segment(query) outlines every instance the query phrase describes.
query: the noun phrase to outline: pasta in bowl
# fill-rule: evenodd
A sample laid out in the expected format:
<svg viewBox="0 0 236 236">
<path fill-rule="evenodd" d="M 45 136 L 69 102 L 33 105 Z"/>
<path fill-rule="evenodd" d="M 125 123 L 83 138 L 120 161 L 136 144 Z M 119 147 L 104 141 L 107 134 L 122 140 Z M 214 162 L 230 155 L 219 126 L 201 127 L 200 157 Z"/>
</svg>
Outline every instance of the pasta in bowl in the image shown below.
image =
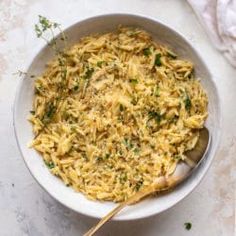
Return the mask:
<svg viewBox="0 0 236 236">
<path fill-rule="evenodd" d="M 87 215 L 102 216 L 113 206 L 104 202 L 105 201 L 122 202 L 145 186 L 150 185 L 157 176 L 172 174 L 179 160 L 184 160 L 186 151 L 194 148 L 198 138 L 198 132 L 203 126 L 208 114 L 208 98 L 210 111 L 212 98 L 217 99 L 217 93 L 209 93 L 208 80 L 198 74 L 200 59 L 186 57 L 169 43 L 156 40 L 152 36 L 151 30 L 142 25 L 123 27 L 118 28 L 115 20 L 111 29 L 105 29 L 106 32 L 96 34 L 96 30 L 84 33 L 79 41 L 74 39 L 70 46 L 63 53 L 64 66 L 67 70 L 62 70 L 59 58 L 50 58 L 46 69 L 40 68 L 40 72 L 36 79 L 31 85 L 36 94 L 31 94 L 32 98 L 28 105 L 33 106 L 32 114 L 29 119 L 33 126 L 33 133 L 31 147 L 39 152 L 51 173 L 61 178 L 66 185 L 73 187 L 74 191 L 69 191 L 70 188 L 63 188 L 63 192 L 74 198 L 72 208 Z M 116 216 L 125 219 L 138 218 L 159 212 L 176 203 L 179 196 L 186 196 L 190 185 L 194 186 L 201 179 L 203 171 L 199 170 L 201 175 L 196 174 L 189 180 L 178 188 L 157 200 L 150 199 L 138 204 L 148 204 L 146 201 L 160 201 L 159 209 L 143 213 L 132 213 L 125 216 Z M 77 199 L 93 205 L 95 210 L 81 210 L 81 205 L 76 209 L 75 202 L 79 203 Z M 103 200 L 101 203 L 88 200 L 78 195 L 76 191 L 80 192 L 88 198 L 94 200 Z M 212 113 L 207 120 L 218 119 L 218 113 Z M 129 16 L 131 18 L 141 22 L 144 18 Z M 169 198 L 170 202 L 162 204 L 162 200 Z M 95 209 L 101 209 L 100 204 L 105 209 L 97 213 Z M 203 86 L 197 78 L 203 78 Z M 57 184 L 62 191 L 61 180 Z M 118 14 L 119 19 L 121 24 L 125 26 Z M 59 192 L 55 194 L 59 198 Z"/>
<path fill-rule="evenodd" d="M 154 42 L 148 33 L 140 29 L 122 27 L 114 32 L 82 38 L 79 43 L 64 52 L 66 60 L 66 76 L 61 69 L 58 58 L 52 61 L 43 75 L 37 78 L 35 84 L 34 113 L 29 120 L 33 123 L 34 132 L 37 136 L 32 143 L 33 147 L 42 154 L 52 173 L 60 177 L 66 184 L 83 193 L 88 197 L 95 200 L 102 200 L 123 201 L 144 186 L 150 185 L 158 176 L 171 174 L 175 169 L 178 160 L 184 159 L 184 152 L 193 148 L 198 140 L 198 130 L 202 128 L 207 115 L 207 97 L 199 81 L 194 78 L 193 67 L 192 63 L 179 58 L 169 49 Z"/>
</svg>

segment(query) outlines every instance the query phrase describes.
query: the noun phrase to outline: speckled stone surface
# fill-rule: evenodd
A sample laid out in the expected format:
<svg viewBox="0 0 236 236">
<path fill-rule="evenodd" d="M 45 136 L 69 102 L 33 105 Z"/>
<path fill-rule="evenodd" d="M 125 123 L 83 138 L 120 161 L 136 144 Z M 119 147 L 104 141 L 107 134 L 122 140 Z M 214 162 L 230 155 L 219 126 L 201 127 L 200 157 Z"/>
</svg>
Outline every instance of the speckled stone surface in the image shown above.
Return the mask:
<svg viewBox="0 0 236 236">
<path fill-rule="evenodd" d="M 174 207 L 159 215 L 147 219 L 129 222 L 110 222 L 97 234 L 104 236 L 132 235 L 139 236 L 183 236 L 187 235 L 196 236 L 235 236 L 235 209 L 236 149 L 236 111 L 235 107 L 236 95 L 236 69 L 232 68 L 220 54 L 213 47 L 189 6 L 184 1 L 168 0 L 80 0 L 63 0 L 59 1 L 53 0 L 0 0 L 0 7 L 0 150 L 0 236 L 65 236 L 81 235 L 98 221 L 73 212 L 52 199 L 37 183 L 30 174 L 23 161 L 17 148 L 14 134 L 12 118 L 12 109 L 16 87 L 19 80 L 18 76 L 13 74 L 19 70 L 24 70 L 43 43 L 35 38 L 33 27 L 39 14 L 46 16 L 62 24 L 64 28 L 82 19 L 98 14 L 119 12 L 136 13 L 154 17 L 172 27 L 186 36 L 201 54 L 211 71 L 218 86 L 222 101 L 223 121 L 223 133 L 219 149 L 212 165 L 202 183 L 185 199 Z M 184 222 L 192 222 L 192 229 L 188 232 L 184 227 Z"/>
</svg>

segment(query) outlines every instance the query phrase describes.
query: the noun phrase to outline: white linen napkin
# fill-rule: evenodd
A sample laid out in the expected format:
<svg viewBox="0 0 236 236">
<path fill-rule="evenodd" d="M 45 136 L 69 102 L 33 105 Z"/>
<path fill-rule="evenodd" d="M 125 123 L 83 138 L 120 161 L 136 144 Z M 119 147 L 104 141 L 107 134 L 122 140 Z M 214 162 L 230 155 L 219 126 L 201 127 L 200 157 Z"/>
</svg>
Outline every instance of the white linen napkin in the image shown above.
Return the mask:
<svg viewBox="0 0 236 236">
<path fill-rule="evenodd" d="M 236 67 L 236 0 L 187 0 L 192 7 L 206 31 L 209 36 L 211 40 L 218 50 L 220 50 L 234 67 Z"/>
</svg>

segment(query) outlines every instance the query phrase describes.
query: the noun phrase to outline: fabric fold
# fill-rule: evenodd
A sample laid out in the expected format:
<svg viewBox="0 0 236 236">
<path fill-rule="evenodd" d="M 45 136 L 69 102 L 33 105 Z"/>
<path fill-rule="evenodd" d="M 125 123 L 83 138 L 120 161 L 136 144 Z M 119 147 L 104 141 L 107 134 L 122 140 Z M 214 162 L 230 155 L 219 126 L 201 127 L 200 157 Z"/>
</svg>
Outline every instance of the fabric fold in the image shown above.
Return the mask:
<svg viewBox="0 0 236 236">
<path fill-rule="evenodd" d="M 201 23 L 205 29 L 212 42 L 218 50 L 220 50 L 232 65 L 236 68 L 236 0 L 188 0 L 189 3 L 199 19 Z"/>
</svg>

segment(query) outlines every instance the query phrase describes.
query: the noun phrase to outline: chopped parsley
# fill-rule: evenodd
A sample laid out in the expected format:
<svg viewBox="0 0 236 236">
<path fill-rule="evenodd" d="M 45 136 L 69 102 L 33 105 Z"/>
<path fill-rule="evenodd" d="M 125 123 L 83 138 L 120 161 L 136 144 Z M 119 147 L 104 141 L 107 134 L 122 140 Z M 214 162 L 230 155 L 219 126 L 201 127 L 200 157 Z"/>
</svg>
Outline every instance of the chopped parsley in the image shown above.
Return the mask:
<svg viewBox="0 0 236 236">
<path fill-rule="evenodd" d="M 121 103 L 119 107 L 120 112 L 124 111 L 124 107 Z"/>
<path fill-rule="evenodd" d="M 133 151 L 135 155 L 138 155 L 140 151 L 140 149 L 136 147 Z"/>
<path fill-rule="evenodd" d="M 94 74 L 94 69 L 92 68 L 87 68 L 87 69 L 83 78 L 86 80 L 89 80 L 92 76 L 93 72 Z"/>
<path fill-rule="evenodd" d="M 129 149 L 132 149 L 133 148 L 133 144 L 130 142 L 132 141 L 130 141 L 126 138 L 125 137 L 124 142 L 125 146 Z"/>
<path fill-rule="evenodd" d="M 180 160 L 181 158 L 181 156 L 179 155 L 174 155 L 173 158 L 177 160 Z"/>
<path fill-rule="evenodd" d="M 63 59 L 64 58 L 59 57 L 58 60 L 59 65 L 60 67 L 64 66 L 64 62 L 65 63 Z"/>
<path fill-rule="evenodd" d="M 131 104 L 136 105 L 137 105 L 138 101 L 134 96 L 131 101 Z"/>
<path fill-rule="evenodd" d="M 156 87 L 154 93 L 155 96 L 158 97 L 160 96 L 160 88 L 158 87 Z"/>
<path fill-rule="evenodd" d="M 103 63 L 105 63 L 105 61 L 98 61 L 97 64 L 97 66 L 101 68 Z"/>
<path fill-rule="evenodd" d="M 82 153 L 82 156 L 85 161 L 88 161 L 88 158 L 86 154 L 84 153 Z"/>
<path fill-rule="evenodd" d="M 189 96 L 187 93 L 185 100 L 184 101 L 185 105 L 185 109 L 188 111 L 190 111 L 192 104 Z"/>
<path fill-rule="evenodd" d="M 108 159 L 110 156 L 110 154 L 108 153 L 105 154 L 105 159 Z"/>
<path fill-rule="evenodd" d="M 35 93 L 36 95 L 40 95 L 42 91 L 42 90 L 41 86 L 35 86 Z"/>
<path fill-rule="evenodd" d="M 61 77 L 63 81 L 65 81 L 67 77 L 67 69 L 66 68 L 62 70 L 61 73 Z"/>
<path fill-rule="evenodd" d="M 184 223 L 184 225 L 186 230 L 190 230 L 192 228 L 192 224 L 189 222 L 188 222 Z"/>
<path fill-rule="evenodd" d="M 35 115 L 35 111 L 31 110 L 30 113 L 33 115 Z"/>
<path fill-rule="evenodd" d="M 72 132 L 76 132 L 77 131 L 76 126 L 71 126 L 71 130 Z"/>
<path fill-rule="evenodd" d="M 155 60 L 154 65 L 157 66 L 161 66 L 162 64 L 160 58 L 161 60 L 161 54 L 159 53 L 155 55 Z"/>
<path fill-rule="evenodd" d="M 73 91 L 77 91 L 79 89 L 79 85 L 75 85 L 73 89 Z"/>
<path fill-rule="evenodd" d="M 135 186 L 135 191 L 139 191 L 141 187 L 143 184 L 143 180 L 142 179 L 138 181 Z"/>
<path fill-rule="evenodd" d="M 98 157 L 97 156 L 96 161 L 99 162 L 103 161 L 103 158 L 102 157 Z"/>
<path fill-rule="evenodd" d="M 151 111 L 147 114 L 149 115 L 149 120 L 152 119 L 154 119 L 158 125 L 159 124 L 160 124 L 162 117 L 160 113 L 155 111 Z"/>
<path fill-rule="evenodd" d="M 122 150 L 119 150 L 118 153 L 121 157 L 123 154 Z"/>
<path fill-rule="evenodd" d="M 175 115 L 174 117 L 169 120 L 169 123 L 173 123 L 176 124 L 178 120 L 178 116 Z"/>
<path fill-rule="evenodd" d="M 138 84 L 138 80 L 136 79 L 130 79 L 129 82 L 134 85 Z"/>
<path fill-rule="evenodd" d="M 155 145 L 150 145 L 152 149 L 155 149 Z"/>
<path fill-rule="evenodd" d="M 126 172 L 122 172 L 119 179 L 121 184 L 124 184 L 127 180 L 127 173 Z"/>
<path fill-rule="evenodd" d="M 48 162 L 44 160 L 45 163 L 48 168 L 51 169 L 55 167 L 54 163 L 52 161 Z"/>
<path fill-rule="evenodd" d="M 146 57 L 147 56 L 151 55 L 151 52 L 150 48 L 145 48 L 143 49 L 143 53 Z"/>
<path fill-rule="evenodd" d="M 45 111 L 45 113 L 44 113 L 42 121 L 45 123 L 49 122 L 51 120 L 55 113 L 57 108 L 56 107 L 53 103 L 49 103 L 46 108 Z"/>
</svg>

